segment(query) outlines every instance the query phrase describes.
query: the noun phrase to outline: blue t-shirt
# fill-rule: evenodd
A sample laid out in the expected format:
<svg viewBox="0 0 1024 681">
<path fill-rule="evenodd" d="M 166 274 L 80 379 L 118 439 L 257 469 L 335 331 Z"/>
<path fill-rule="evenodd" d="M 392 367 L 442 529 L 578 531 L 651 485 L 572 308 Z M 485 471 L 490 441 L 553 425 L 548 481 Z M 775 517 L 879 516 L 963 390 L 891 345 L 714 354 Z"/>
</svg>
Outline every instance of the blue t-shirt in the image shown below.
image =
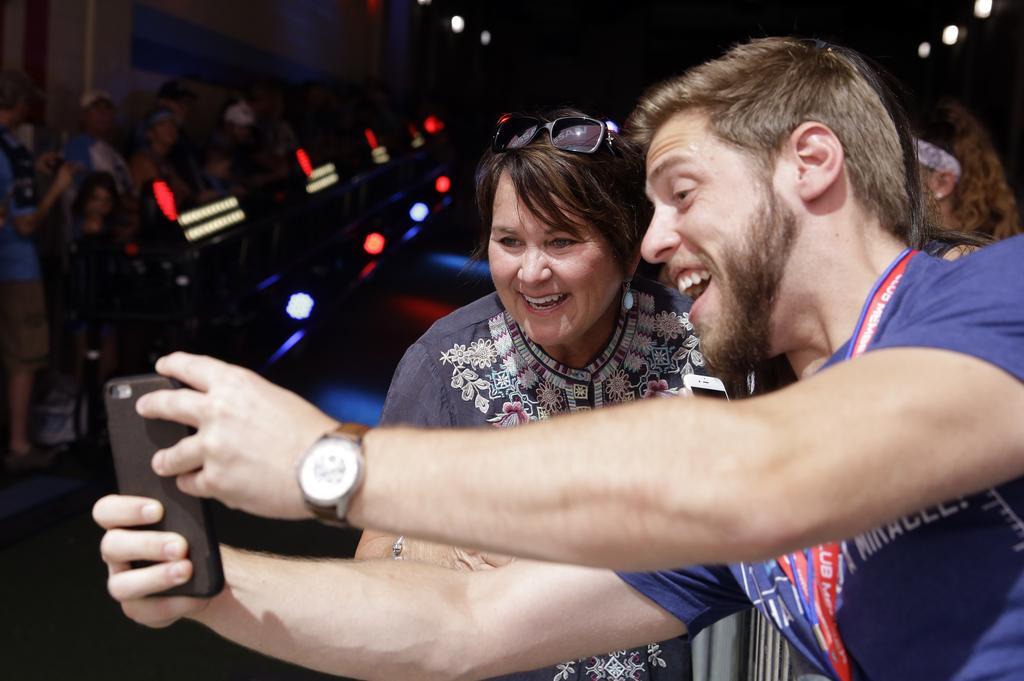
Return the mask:
<svg viewBox="0 0 1024 681">
<path fill-rule="evenodd" d="M 985 491 L 930 507 L 843 542 L 837 620 L 857 681 L 1010 680 L 1024 676 L 1024 477 Z M 896 347 L 941 348 L 977 357 L 1024 381 L 1024 236 L 1018 236 L 952 262 L 918 254 L 911 262 L 867 351 Z M 622 574 L 623 579 L 687 624 L 691 636 L 720 617 L 754 605 L 776 624 L 795 648 L 822 669 L 828 669 L 827 658 L 817 644 L 792 585 L 774 561 L 761 563 L 692 568 L 648 574 Z M 845 357 L 845 345 L 824 366 L 834 365 Z M 954 376 L 949 389 L 956 389 Z"/>
<path fill-rule="evenodd" d="M 106 172 L 110 174 L 120 195 L 125 196 L 134 194 L 133 181 L 127 163 L 123 157 L 115 148 L 105 141 L 93 137 L 83 132 L 70 138 L 66 143 L 63 150 L 65 160 L 79 164 L 84 168 L 86 172 L 75 177 L 76 190 L 89 173 L 98 172 Z"/>
<path fill-rule="evenodd" d="M 33 281 L 41 278 L 41 272 L 34 242 L 32 237 L 19 235 L 14 226 L 15 218 L 35 212 L 37 205 L 33 158 L 30 153 L 4 126 L 0 126 L 0 201 L 6 204 L 7 212 L 5 223 L 0 229 L 0 281 Z"/>
</svg>

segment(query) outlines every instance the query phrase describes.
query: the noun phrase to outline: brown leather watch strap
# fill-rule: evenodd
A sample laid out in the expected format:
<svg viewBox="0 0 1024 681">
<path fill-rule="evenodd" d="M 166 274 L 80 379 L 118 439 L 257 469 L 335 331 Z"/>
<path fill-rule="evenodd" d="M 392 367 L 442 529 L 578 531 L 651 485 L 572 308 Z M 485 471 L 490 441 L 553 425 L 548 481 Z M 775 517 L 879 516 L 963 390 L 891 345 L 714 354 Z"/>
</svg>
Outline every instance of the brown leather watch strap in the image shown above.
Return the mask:
<svg viewBox="0 0 1024 681">
<path fill-rule="evenodd" d="M 365 433 L 371 428 L 363 424 L 352 422 L 342 423 L 328 434 L 335 434 L 345 436 L 360 441 Z"/>
</svg>

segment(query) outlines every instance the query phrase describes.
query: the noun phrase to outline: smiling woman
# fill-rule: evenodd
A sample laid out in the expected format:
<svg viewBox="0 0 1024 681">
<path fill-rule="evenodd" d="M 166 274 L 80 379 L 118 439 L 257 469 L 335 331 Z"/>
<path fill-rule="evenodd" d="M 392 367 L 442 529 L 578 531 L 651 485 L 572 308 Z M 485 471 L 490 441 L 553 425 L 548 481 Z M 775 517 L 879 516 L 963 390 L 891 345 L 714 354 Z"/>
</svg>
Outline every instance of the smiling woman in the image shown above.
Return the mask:
<svg viewBox="0 0 1024 681">
<path fill-rule="evenodd" d="M 670 397 L 682 393 L 685 374 L 704 372 L 704 357 L 688 316 L 690 300 L 653 282 L 632 280 L 648 215 L 642 191 L 642 161 L 634 149 L 598 121 L 570 109 L 539 116 L 503 116 L 490 149 L 481 159 L 476 176 L 478 205 L 483 223 L 478 253 L 487 256 L 496 292 L 442 318 L 406 352 L 393 378 L 381 423 L 442 427 L 514 427 L 564 414 L 647 398 Z M 689 679 L 688 649 L 678 639 L 514 675 L 515 679 Z M 512 559 L 366 531 L 355 556 L 359 559 L 389 557 L 429 562 L 456 569 L 484 569 L 502 566 Z"/>
</svg>

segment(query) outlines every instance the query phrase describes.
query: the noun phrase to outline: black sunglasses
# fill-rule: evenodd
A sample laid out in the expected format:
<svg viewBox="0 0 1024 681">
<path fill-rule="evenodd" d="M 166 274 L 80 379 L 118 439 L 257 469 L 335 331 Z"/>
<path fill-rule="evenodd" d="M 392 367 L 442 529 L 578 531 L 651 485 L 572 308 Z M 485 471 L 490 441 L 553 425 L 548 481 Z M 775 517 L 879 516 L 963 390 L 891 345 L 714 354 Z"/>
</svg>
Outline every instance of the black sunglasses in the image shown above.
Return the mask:
<svg viewBox="0 0 1024 681">
<path fill-rule="evenodd" d="M 534 117 L 505 115 L 499 120 L 492 142 L 492 149 L 495 153 L 522 148 L 530 144 L 541 130 L 547 130 L 553 146 L 566 151 L 589 154 L 595 153 L 604 141 L 613 152 L 612 133 L 604 122 L 588 117 L 560 117 L 548 122 Z"/>
</svg>

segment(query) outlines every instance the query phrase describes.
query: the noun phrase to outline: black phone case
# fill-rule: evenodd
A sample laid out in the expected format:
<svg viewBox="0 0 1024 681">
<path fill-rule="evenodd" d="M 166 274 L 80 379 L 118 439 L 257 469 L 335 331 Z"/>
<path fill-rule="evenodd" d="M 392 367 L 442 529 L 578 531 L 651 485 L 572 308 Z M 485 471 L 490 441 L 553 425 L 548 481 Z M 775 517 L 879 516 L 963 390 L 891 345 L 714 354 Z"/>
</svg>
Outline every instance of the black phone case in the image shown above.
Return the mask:
<svg viewBox="0 0 1024 681">
<path fill-rule="evenodd" d="M 188 427 L 174 422 L 146 419 L 138 415 L 135 406 L 139 397 L 153 391 L 181 387 L 170 379 L 154 374 L 111 379 L 104 390 L 110 439 L 119 493 L 158 499 L 166 510 L 162 520 L 143 529 L 175 532 L 185 537 L 188 543 L 188 555 L 193 564 L 193 576 L 188 582 L 156 595 L 182 595 L 202 597 L 213 596 L 222 590 L 224 583 L 219 546 L 215 537 L 206 501 L 186 494 L 177 488 L 175 478 L 158 476 L 152 469 L 151 460 L 156 451 L 171 446 L 191 432 Z M 138 561 L 133 567 L 142 567 L 153 563 Z"/>
</svg>

